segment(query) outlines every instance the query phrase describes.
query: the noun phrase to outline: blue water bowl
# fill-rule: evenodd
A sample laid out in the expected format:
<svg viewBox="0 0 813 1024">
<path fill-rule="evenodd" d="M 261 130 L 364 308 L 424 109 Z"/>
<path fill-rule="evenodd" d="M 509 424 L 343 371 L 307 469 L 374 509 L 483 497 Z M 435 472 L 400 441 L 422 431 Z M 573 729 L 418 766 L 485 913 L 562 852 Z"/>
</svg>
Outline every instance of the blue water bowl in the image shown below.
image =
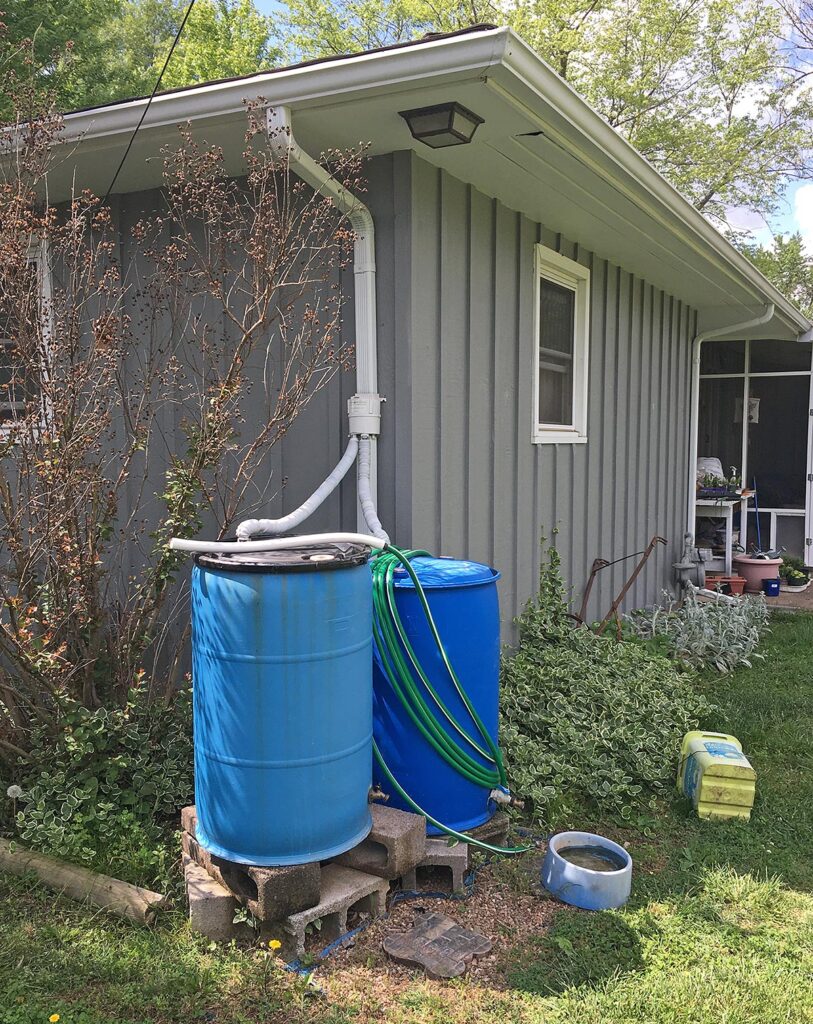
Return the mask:
<svg viewBox="0 0 813 1024">
<path fill-rule="evenodd" d="M 602 836 L 586 832 L 570 831 L 551 836 L 541 870 L 541 882 L 552 895 L 566 903 L 586 910 L 606 910 L 622 907 L 627 901 L 631 892 L 632 858 L 624 847 Z"/>
</svg>

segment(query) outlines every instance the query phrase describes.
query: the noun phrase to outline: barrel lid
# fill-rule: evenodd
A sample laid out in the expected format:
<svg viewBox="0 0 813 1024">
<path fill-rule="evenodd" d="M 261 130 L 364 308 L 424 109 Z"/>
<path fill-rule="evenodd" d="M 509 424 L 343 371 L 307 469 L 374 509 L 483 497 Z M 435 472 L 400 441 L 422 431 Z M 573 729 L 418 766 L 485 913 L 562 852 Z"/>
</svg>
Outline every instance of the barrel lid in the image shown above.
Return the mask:
<svg viewBox="0 0 813 1024">
<path fill-rule="evenodd" d="M 327 543 L 267 551 L 259 551 L 201 554 L 196 557 L 196 564 L 202 567 L 231 572 L 255 572 L 278 573 L 320 571 L 351 568 L 366 563 L 370 554 L 370 549 L 364 545 L 355 543 Z"/>
<path fill-rule="evenodd" d="M 411 564 L 421 584 L 424 589 L 468 586 L 493 582 L 500 578 L 500 573 L 491 567 L 481 563 L 445 557 L 430 557 L 420 556 L 411 560 Z M 403 567 L 399 566 L 394 572 L 393 578 L 394 586 L 415 589 L 411 578 Z"/>
</svg>

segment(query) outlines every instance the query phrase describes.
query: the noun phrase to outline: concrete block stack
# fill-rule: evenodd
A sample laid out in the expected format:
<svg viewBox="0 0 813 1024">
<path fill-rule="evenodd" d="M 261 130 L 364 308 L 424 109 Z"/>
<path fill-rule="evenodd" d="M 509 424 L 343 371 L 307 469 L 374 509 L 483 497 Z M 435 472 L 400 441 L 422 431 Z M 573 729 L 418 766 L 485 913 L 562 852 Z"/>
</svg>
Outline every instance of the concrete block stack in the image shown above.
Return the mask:
<svg viewBox="0 0 813 1024">
<path fill-rule="evenodd" d="M 426 840 L 425 818 L 379 804 L 370 805 L 374 826 L 365 841 L 329 862 L 273 867 L 238 864 L 208 853 L 197 840 L 195 806 L 185 807 L 181 815 L 184 868 L 189 904 L 189 917 L 193 929 L 215 941 L 227 941 L 252 935 L 245 924 L 233 923 L 238 907 L 245 907 L 259 924 L 260 937 L 283 941 L 283 956 L 300 956 L 304 951 L 306 930 L 318 921 L 320 938 L 326 944 L 347 931 L 349 912 L 356 911 L 375 917 L 384 913 L 390 883 L 400 880 L 403 887 L 415 887 L 420 868 L 444 866 L 452 870 L 451 888 L 460 888 L 467 865 L 468 848 L 463 844 L 450 848 L 445 840 Z"/>
</svg>

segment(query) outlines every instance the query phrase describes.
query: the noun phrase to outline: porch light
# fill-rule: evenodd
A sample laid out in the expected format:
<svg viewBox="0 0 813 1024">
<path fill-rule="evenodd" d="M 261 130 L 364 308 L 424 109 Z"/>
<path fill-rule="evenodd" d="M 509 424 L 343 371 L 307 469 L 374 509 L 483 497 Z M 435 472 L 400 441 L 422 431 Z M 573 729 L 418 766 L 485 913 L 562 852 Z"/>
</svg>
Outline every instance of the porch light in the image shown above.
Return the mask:
<svg viewBox="0 0 813 1024">
<path fill-rule="evenodd" d="M 483 123 L 483 119 L 457 102 L 450 102 L 441 104 L 398 112 L 404 118 L 414 138 L 433 148 L 441 148 L 470 143 L 478 126 Z"/>
</svg>

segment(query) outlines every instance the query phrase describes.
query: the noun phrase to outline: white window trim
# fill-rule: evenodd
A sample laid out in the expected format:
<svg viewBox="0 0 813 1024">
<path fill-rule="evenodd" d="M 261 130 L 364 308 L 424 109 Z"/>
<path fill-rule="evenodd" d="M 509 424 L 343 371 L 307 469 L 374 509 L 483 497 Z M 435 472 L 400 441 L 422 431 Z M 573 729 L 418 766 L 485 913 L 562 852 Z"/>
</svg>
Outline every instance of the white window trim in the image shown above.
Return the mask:
<svg viewBox="0 0 813 1024">
<path fill-rule="evenodd" d="M 583 443 L 587 441 L 590 299 L 590 269 L 538 243 L 535 250 L 533 362 L 532 369 L 532 442 L 536 444 Z M 565 425 L 540 423 L 538 419 L 539 387 L 540 301 L 541 282 L 543 278 L 575 292 L 574 313 L 573 381 L 573 424 Z"/>
<path fill-rule="evenodd" d="M 48 243 L 44 240 L 29 247 L 27 258 L 28 263 L 33 263 L 36 267 L 44 345 L 49 348 L 53 330 L 50 308 L 52 293 L 52 286 L 50 269 L 48 261 Z M 13 428 L 13 423 L 8 421 L 0 421 L 0 439 L 8 436 Z M 45 428 L 45 409 L 41 411 L 41 427 Z"/>
</svg>

